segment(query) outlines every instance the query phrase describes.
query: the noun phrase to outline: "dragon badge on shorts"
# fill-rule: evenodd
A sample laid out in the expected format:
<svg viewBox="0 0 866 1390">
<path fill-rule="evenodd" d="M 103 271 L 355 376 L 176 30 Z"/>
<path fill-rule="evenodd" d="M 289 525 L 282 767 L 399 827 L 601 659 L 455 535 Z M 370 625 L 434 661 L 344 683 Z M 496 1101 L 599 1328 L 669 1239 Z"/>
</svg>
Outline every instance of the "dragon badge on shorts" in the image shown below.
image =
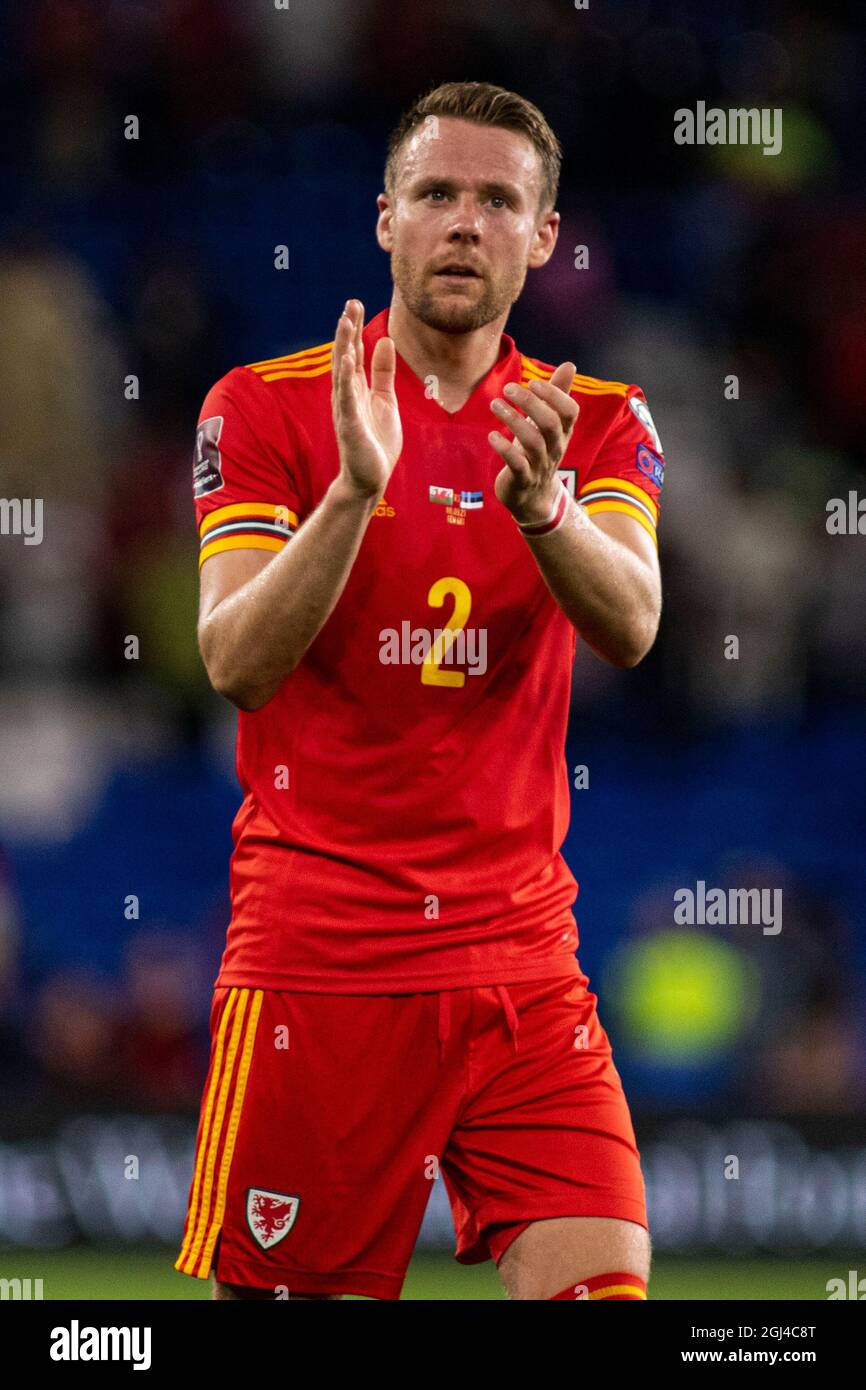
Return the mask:
<svg viewBox="0 0 866 1390">
<path fill-rule="evenodd" d="M 279 1243 L 291 1229 L 296 1220 L 301 1200 L 297 1195 L 288 1195 L 263 1189 L 251 1188 L 247 1191 L 246 1210 L 247 1222 L 252 1235 L 260 1247 L 267 1250 Z"/>
</svg>

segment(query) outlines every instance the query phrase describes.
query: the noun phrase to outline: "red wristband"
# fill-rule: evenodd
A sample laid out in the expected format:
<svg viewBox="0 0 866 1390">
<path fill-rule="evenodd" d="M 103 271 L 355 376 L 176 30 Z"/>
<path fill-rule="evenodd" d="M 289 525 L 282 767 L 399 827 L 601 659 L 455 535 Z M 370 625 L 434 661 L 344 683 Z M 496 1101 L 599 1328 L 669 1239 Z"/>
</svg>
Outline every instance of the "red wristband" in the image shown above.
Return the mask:
<svg viewBox="0 0 866 1390">
<path fill-rule="evenodd" d="M 568 504 L 569 494 L 560 477 L 560 495 L 550 515 L 544 522 L 531 524 L 516 523 L 521 533 L 529 537 L 537 537 L 549 534 L 556 530 L 563 522 Z"/>
</svg>

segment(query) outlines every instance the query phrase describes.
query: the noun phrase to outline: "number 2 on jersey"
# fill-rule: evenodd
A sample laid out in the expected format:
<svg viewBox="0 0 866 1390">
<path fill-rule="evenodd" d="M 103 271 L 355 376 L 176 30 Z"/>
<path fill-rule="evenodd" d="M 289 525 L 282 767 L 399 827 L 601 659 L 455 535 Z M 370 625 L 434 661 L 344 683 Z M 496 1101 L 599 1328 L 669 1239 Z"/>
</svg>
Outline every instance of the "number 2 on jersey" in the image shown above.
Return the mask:
<svg viewBox="0 0 866 1390">
<path fill-rule="evenodd" d="M 471 610 L 471 594 L 466 582 L 454 577 L 444 577 L 435 582 L 429 590 L 427 601 L 430 606 L 439 608 L 443 606 L 446 596 L 454 597 L 454 606 L 445 628 L 434 641 L 422 665 L 421 680 L 422 684 L 459 688 L 465 685 L 465 672 L 441 669 L 441 664 L 454 642 L 458 634 L 465 626 Z"/>
</svg>

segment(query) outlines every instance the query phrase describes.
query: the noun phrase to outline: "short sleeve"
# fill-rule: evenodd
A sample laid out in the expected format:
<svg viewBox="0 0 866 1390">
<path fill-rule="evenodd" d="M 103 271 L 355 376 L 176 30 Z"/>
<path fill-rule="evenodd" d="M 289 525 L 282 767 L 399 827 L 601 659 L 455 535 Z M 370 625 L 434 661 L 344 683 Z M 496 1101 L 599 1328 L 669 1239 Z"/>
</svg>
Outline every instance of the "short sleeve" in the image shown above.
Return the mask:
<svg viewBox="0 0 866 1390">
<path fill-rule="evenodd" d="M 197 427 L 193 464 L 193 496 L 200 543 L 199 567 L 214 554 L 233 549 L 281 550 L 298 528 L 300 507 L 297 451 L 287 423 L 270 388 L 245 368 L 237 367 L 216 383 L 205 398 Z"/>
<path fill-rule="evenodd" d="M 630 385 L 588 469 L 578 480 L 578 500 L 589 515 L 613 511 L 631 516 L 645 528 L 656 543 L 661 491 L 664 479 L 665 463 L 660 440 L 647 403 L 640 388 Z"/>
</svg>

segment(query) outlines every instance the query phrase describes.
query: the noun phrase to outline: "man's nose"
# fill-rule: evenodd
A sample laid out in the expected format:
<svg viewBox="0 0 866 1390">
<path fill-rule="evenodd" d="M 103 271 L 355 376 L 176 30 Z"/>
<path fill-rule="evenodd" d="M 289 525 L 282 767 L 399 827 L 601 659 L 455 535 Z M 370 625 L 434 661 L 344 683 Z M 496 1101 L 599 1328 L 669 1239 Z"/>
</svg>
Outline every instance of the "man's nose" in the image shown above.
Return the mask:
<svg viewBox="0 0 866 1390">
<path fill-rule="evenodd" d="M 449 232 L 449 241 L 467 241 L 474 242 L 479 240 L 481 235 L 481 223 L 480 210 L 474 199 L 466 198 L 458 203 L 455 207 Z"/>
</svg>

